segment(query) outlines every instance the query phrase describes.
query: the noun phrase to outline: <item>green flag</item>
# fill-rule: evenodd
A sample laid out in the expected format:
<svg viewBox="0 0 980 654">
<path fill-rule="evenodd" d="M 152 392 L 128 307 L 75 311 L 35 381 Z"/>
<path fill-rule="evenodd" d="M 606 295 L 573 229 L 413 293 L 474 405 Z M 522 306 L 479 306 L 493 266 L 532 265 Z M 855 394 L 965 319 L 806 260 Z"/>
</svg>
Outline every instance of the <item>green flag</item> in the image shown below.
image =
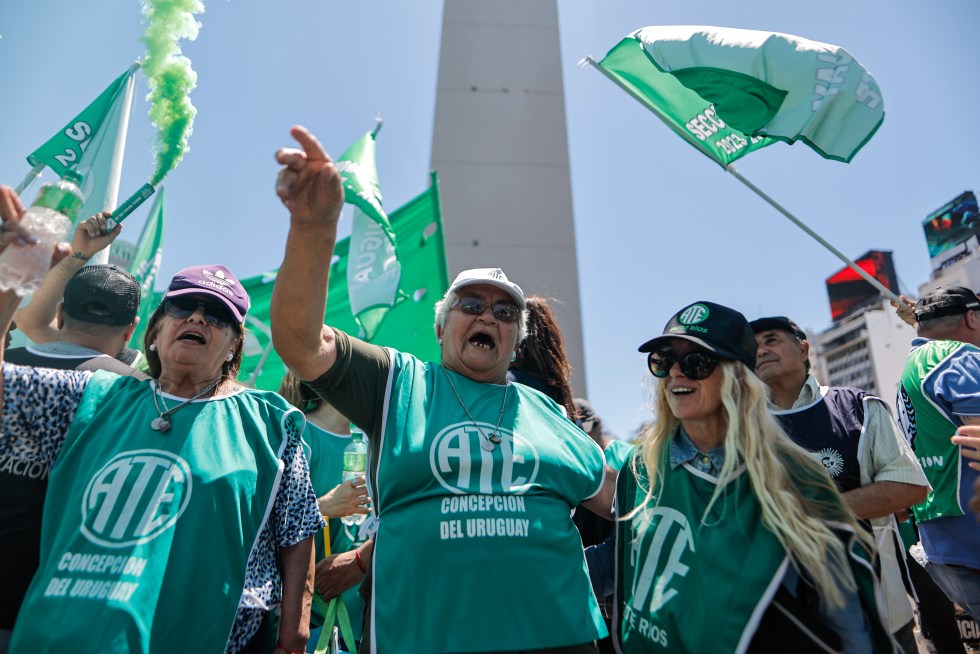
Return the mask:
<svg viewBox="0 0 980 654">
<path fill-rule="evenodd" d="M 164 190 L 162 186 L 158 191 L 138 241 L 135 254 L 129 270 L 140 284 L 142 293 L 139 312 L 140 322 L 130 342 L 133 347 L 141 348 L 143 337 L 149 318 L 159 303 L 160 294 L 155 293 L 154 288 L 155 281 L 162 262 L 162 253 L 164 226 Z"/>
<path fill-rule="evenodd" d="M 354 206 L 350 248 L 351 254 L 346 272 L 351 311 L 358 328 L 354 333 L 367 340 L 373 339 L 387 313 L 398 300 L 399 280 L 401 269 L 395 247 L 396 237 L 381 205 L 382 200 L 375 162 L 375 146 L 378 129 L 365 135 L 344 152 L 335 164 L 343 178 L 346 202 Z"/>
<path fill-rule="evenodd" d="M 597 66 L 604 73 L 662 118 L 671 128 L 723 167 L 750 152 L 780 140 L 790 143 L 801 140 L 826 158 L 848 162 L 875 133 L 885 114 L 879 88 L 873 77 L 843 48 L 790 35 L 741 29 L 691 26 L 654 26 L 637 30 L 615 46 Z"/>
<path fill-rule="evenodd" d="M 26 158 L 30 166 L 46 165 L 61 177 L 67 170 L 75 168 L 95 136 L 98 135 L 108 115 L 112 112 L 116 102 L 123 98 L 122 92 L 139 68 L 139 64 L 134 64 L 114 81 L 89 105 L 62 129 Z"/>
<path fill-rule="evenodd" d="M 371 342 L 414 354 L 424 360 L 438 360 L 439 352 L 434 331 L 434 304 L 449 288 L 437 180 L 434 172 L 430 188 L 391 214 L 390 225 L 398 241 L 401 272 L 398 287 L 398 301 L 388 312 L 388 318 L 377 327 Z M 246 319 L 247 332 L 244 357 L 240 377 L 241 381 L 262 389 L 276 390 L 286 369 L 272 348 L 269 307 L 276 273 L 272 272 L 241 281 L 253 304 Z M 330 273 L 329 298 L 325 323 L 355 335 L 359 328 L 353 317 L 347 283 L 347 273 L 351 257 L 351 239 L 343 239 L 337 243 Z"/>
</svg>

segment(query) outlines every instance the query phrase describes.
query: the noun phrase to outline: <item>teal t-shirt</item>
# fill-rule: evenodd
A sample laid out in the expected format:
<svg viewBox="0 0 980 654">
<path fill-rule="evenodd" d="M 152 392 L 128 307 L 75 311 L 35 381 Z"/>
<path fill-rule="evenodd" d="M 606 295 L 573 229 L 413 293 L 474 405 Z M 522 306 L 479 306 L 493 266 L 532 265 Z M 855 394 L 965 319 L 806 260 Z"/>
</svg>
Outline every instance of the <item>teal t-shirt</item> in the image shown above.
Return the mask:
<svg viewBox="0 0 980 654">
<path fill-rule="evenodd" d="M 342 435 L 324 430 L 308 420 L 303 436 L 304 451 L 310 463 L 310 472 L 312 484 L 317 497 L 324 495 L 343 481 L 343 451 L 351 442 L 351 434 Z M 329 516 L 329 526 L 315 536 L 316 561 L 321 561 L 327 554 L 327 549 L 324 545 L 324 534 L 328 533 L 330 542 L 329 553 L 334 554 L 349 551 L 364 541 L 358 537 L 359 525 L 345 526 L 340 519 Z M 347 608 L 355 638 L 360 640 L 362 627 L 364 604 L 359 592 L 360 583 L 341 594 Z M 324 618 L 315 601 L 311 609 L 311 624 L 314 628 L 322 625 Z"/>
<path fill-rule="evenodd" d="M 372 641 L 379 652 L 423 653 L 501 651 L 557 647 L 586 643 L 607 634 L 588 577 L 580 539 L 571 519 L 571 509 L 601 490 L 605 460 L 599 447 L 567 418 L 559 406 L 539 392 L 518 384 L 498 385 L 479 383 L 403 353 L 392 352 L 384 421 L 374 483 L 379 521 L 374 553 Z M 482 447 L 494 428 L 504 406 L 499 432 L 501 442 L 490 451 Z M 462 407 L 460 399 L 480 426 L 476 427 Z M 451 375 L 459 400 L 447 378 Z"/>
<path fill-rule="evenodd" d="M 52 470 L 46 498 L 39 569 L 22 607 L 9 651 L 53 651 L 125 653 L 158 653 L 194 650 L 205 652 L 224 652 L 242 595 L 248 557 L 270 513 L 283 467 L 279 457 L 289 438 L 299 438 L 304 420 L 301 414 L 273 392 L 243 391 L 221 398 L 191 402 L 172 416 L 173 427 L 168 433 L 151 430 L 151 421 L 158 416 L 149 383 L 99 372 L 89 382 Z"/>
</svg>

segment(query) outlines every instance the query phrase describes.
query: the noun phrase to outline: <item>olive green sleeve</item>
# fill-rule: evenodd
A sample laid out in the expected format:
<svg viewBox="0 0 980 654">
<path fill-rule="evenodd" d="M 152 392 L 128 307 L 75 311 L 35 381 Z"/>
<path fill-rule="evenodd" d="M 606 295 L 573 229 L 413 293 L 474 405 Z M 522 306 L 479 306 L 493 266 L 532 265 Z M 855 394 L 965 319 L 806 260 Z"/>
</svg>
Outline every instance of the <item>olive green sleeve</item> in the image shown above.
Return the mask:
<svg viewBox="0 0 980 654">
<path fill-rule="evenodd" d="M 371 443 L 379 442 L 385 396 L 391 364 L 390 352 L 385 348 L 367 343 L 335 329 L 337 356 L 336 363 L 320 377 L 307 383 L 319 396 L 332 405 L 365 433 Z"/>
</svg>

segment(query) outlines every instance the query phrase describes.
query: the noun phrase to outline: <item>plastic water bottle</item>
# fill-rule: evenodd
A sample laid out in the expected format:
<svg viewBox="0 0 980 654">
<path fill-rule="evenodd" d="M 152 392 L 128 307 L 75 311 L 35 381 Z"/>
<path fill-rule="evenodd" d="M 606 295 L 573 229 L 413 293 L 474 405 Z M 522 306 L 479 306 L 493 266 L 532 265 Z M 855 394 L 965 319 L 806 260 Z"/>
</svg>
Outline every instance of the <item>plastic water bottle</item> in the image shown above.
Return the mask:
<svg viewBox="0 0 980 654">
<path fill-rule="evenodd" d="M 364 477 L 366 471 L 367 453 L 368 449 L 364 439 L 364 432 L 354 431 L 352 435 L 352 442 L 345 447 L 343 454 L 343 481 L 346 482 L 352 479 Z M 355 514 L 340 518 L 344 525 L 361 525 L 366 518 L 366 514 Z"/>
<path fill-rule="evenodd" d="M 0 256 L 0 291 L 14 291 L 19 297 L 33 293 L 41 283 L 50 268 L 51 246 L 65 240 L 70 226 L 85 202 L 80 187 L 83 178 L 77 172 L 68 170 L 60 181 L 43 185 L 36 200 L 20 221 L 38 240 L 38 245 L 11 245 Z"/>
</svg>

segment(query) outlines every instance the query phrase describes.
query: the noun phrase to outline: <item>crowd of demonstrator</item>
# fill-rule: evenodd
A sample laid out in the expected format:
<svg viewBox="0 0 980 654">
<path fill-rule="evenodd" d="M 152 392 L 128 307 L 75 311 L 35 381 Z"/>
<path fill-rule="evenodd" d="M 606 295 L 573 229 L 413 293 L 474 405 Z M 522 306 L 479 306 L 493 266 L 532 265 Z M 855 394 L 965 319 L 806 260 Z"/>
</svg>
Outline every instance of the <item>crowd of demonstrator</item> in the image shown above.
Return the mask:
<svg viewBox="0 0 980 654">
<path fill-rule="evenodd" d="M 0 652 L 274 652 L 333 651 L 429 654 L 455 652 L 917 652 L 915 624 L 939 652 L 962 651 L 952 603 L 980 620 L 980 526 L 971 511 L 980 505 L 980 372 L 980 298 L 961 287 L 940 288 L 897 309 L 916 329 L 893 413 L 886 401 L 857 388 L 825 387 L 810 373 L 808 336 L 792 319 L 777 315 L 750 321 L 727 305 L 697 300 L 679 309 L 661 331 L 639 347 L 655 380 L 651 420 L 634 445 L 611 438 L 590 402 L 574 396 L 560 329 L 547 299 L 526 295 L 499 267 L 462 270 L 433 309 L 441 361 L 428 362 L 323 325 L 331 261 L 344 194 L 338 170 L 309 131 L 293 128 L 299 147 L 280 150 L 276 191 L 289 213 L 289 231 L 271 305 L 272 341 L 290 371 L 277 393 L 246 388 L 239 381 L 249 297 L 231 270 L 219 263 L 189 267 L 174 275 L 136 350 L 128 347 L 139 322 L 140 288 L 133 276 L 113 266 L 85 264 L 119 235 L 100 213 L 81 222 L 71 242 L 53 248 L 51 272 L 25 308 L 14 293 L 0 293 L 0 328 L 24 331 L 33 344 L 3 353 L 0 439 L 0 550 L 8 583 L 0 601 Z M 20 223 L 23 207 L 11 188 L 0 187 L 1 247 L 38 247 Z M 353 428 L 367 435 L 366 478 L 343 479 L 343 455 Z"/>
</svg>

